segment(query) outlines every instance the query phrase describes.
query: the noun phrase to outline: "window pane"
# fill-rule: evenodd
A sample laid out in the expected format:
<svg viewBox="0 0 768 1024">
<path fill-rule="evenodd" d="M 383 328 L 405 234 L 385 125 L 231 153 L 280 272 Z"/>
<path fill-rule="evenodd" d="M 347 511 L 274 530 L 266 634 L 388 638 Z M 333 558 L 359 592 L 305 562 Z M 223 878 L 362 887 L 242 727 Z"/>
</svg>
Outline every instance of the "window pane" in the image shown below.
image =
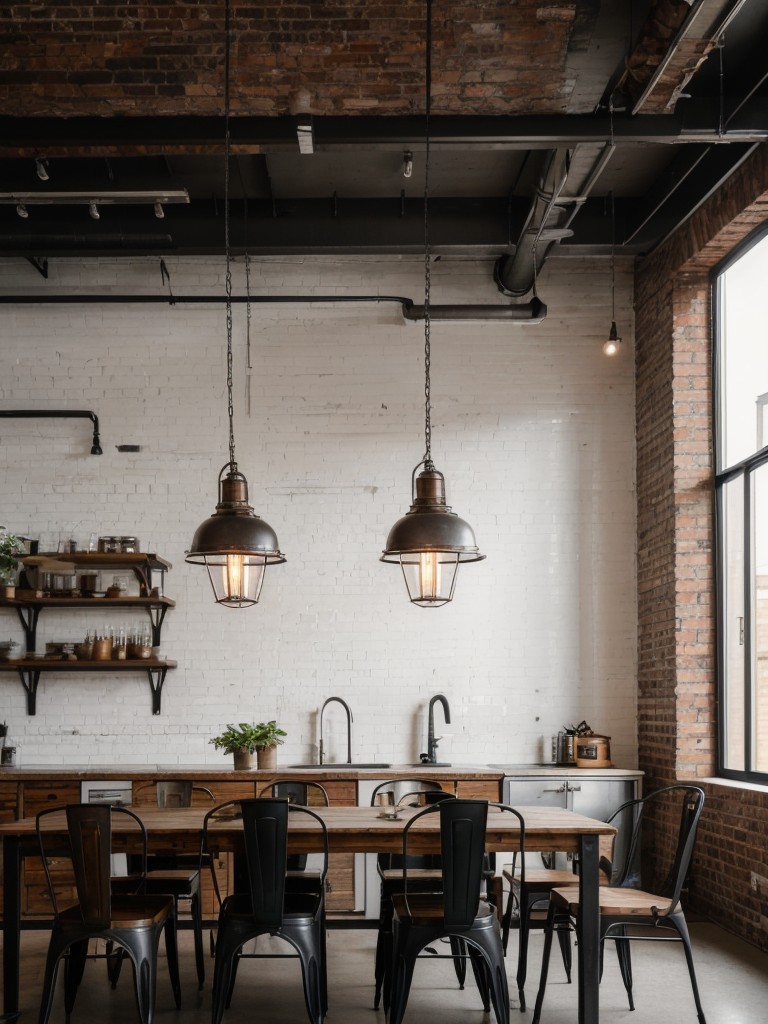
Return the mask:
<svg viewBox="0 0 768 1024">
<path fill-rule="evenodd" d="M 764 520 L 768 514 L 768 466 L 763 465 L 754 472 L 754 532 L 755 566 L 754 576 L 755 660 L 752 719 L 753 771 L 768 772 L 768 523 Z"/>
<path fill-rule="evenodd" d="M 737 771 L 745 771 L 744 720 L 744 681 L 745 677 L 744 656 L 744 536 L 743 477 L 739 476 L 722 487 L 722 534 L 723 590 L 722 613 L 726 686 L 724 704 L 725 715 L 724 730 L 724 768 Z"/>
<path fill-rule="evenodd" d="M 766 270 L 768 263 L 768 235 L 749 250 L 720 276 L 718 294 L 720 317 L 720 351 L 721 435 L 718 446 L 722 468 L 733 465 L 768 444 L 768 290 L 765 286 Z"/>
</svg>

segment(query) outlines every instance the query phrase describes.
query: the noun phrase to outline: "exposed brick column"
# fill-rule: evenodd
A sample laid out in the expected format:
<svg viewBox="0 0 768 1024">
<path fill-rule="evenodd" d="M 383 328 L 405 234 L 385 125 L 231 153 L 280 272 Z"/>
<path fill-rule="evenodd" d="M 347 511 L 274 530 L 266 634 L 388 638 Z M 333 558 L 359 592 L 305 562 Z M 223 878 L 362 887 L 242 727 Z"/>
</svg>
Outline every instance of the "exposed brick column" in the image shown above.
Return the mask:
<svg viewBox="0 0 768 1024">
<path fill-rule="evenodd" d="M 638 521 L 638 687 L 639 765 L 646 773 L 646 789 L 713 775 L 716 767 L 716 685 L 713 550 L 713 465 L 711 405 L 711 321 L 709 271 L 768 218 L 768 148 L 762 146 L 689 222 L 638 268 L 636 276 L 636 404 Z M 761 836 L 768 825 L 768 796 L 761 792 L 706 783 L 707 801 L 697 844 L 690 903 L 755 944 L 768 949 L 768 935 L 760 923 L 760 908 L 749 890 L 750 870 L 763 871 L 767 859 Z M 676 821 L 651 822 L 643 844 L 652 877 L 658 854 L 676 831 Z"/>
</svg>

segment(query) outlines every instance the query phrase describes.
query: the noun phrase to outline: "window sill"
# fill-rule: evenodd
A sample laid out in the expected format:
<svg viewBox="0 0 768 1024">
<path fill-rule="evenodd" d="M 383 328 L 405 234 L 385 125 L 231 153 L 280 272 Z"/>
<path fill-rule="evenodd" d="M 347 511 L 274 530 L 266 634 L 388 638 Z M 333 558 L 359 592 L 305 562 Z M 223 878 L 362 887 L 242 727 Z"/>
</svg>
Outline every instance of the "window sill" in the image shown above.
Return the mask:
<svg viewBox="0 0 768 1024">
<path fill-rule="evenodd" d="M 721 786 L 727 788 L 731 788 L 751 791 L 761 793 L 768 793 L 768 785 L 741 780 L 729 779 L 718 777 L 707 777 L 694 780 L 693 784 L 702 783 L 713 786 Z"/>
</svg>

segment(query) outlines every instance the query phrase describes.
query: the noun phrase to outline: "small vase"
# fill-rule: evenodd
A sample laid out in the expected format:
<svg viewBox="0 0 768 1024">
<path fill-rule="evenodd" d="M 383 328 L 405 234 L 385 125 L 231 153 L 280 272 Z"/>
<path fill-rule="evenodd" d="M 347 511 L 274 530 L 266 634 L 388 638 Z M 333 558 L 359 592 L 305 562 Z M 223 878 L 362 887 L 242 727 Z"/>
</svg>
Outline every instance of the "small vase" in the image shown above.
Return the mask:
<svg viewBox="0 0 768 1024">
<path fill-rule="evenodd" d="M 266 747 L 258 748 L 257 752 L 258 768 L 261 770 L 274 770 L 277 766 L 277 746 L 274 745 Z"/>
<path fill-rule="evenodd" d="M 0 592 L 2 596 L 9 599 L 11 598 L 15 598 L 16 592 L 16 588 L 15 584 L 3 584 L 0 588 Z"/>
<path fill-rule="evenodd" d="M 235 770 L 250 770 L 253 766 L 253 753 L 246 748 L 242 748 L 233 752 Z"/>
</svg>

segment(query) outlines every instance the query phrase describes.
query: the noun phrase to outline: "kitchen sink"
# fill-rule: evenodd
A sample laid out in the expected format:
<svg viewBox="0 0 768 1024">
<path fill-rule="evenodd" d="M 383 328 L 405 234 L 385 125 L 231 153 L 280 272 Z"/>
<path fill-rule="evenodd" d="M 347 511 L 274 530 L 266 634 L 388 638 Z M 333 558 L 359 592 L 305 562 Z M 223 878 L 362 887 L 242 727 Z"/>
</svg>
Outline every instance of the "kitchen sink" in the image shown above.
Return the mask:
<svg viewBox="0 0 768 1024">
<path fill-rule="evenodd" d="M 287 768 L 292 769 L 348 769 L 352 770 L 359 769 L 376 769 L 391 768 L 391 763 L 355 762 L 335 762 L 331 763 L 308 763 L 288 765 Z"/>
</svg>

